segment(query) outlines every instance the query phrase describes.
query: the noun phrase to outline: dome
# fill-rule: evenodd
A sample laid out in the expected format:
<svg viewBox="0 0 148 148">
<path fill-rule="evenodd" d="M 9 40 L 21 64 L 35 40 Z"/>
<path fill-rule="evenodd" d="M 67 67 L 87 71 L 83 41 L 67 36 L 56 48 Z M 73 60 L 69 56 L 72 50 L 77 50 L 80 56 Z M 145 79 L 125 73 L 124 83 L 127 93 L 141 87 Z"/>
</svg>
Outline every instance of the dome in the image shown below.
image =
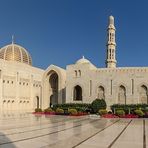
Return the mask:
<svg viewBox="0 0 148 148">
<path fill-rule="evenodd" d="M 0 59 L 3 59 L 9 61 L 15 61 L 23 63 L 30 65 L 32 65 L 32 60 L 30 55 L 25 48 L 22 47 L 16 44 L 12 43 L 12 44 L 7 45 L 1 48 L 0 51 Z"/>
<path fill-rule="evenodd" d="M 76 62 L 76 64 L 80 64 L 91 63 L 89 60 L 85 59 L 84 55 L 83 57 Z"/>
</svg>

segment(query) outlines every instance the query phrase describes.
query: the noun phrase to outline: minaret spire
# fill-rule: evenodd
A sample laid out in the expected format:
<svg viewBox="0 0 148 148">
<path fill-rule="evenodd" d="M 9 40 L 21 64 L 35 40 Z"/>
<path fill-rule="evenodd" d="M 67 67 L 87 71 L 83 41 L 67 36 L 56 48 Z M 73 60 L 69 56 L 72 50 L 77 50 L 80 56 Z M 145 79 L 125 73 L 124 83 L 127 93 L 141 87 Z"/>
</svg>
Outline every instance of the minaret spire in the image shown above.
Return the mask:
<svg viewBox="0 0 148 148">
<path fill-rule="evenodd" d="M 109 23 L 107 31 L 108 32 L 107 37 L 107 46 L 106 44 L 107 48 L 107 52 L 106 67 L 109 68 L 116 68 L 116 62 L 117 64 L 116 57 L 116 52 L 115 54 L 116 50 L 116 46 L 115 37 L 115 32 L 116 30 L 114 24 L 114 18 L 113 16 L 109 16 Z"/>
</svg>

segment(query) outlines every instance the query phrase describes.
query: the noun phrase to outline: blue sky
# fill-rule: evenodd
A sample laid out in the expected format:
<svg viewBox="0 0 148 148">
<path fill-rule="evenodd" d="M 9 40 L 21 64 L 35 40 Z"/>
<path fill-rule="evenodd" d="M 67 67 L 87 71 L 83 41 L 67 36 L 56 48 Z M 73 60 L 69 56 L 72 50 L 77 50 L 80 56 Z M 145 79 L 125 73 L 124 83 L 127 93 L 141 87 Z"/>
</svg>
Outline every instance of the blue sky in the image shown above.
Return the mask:
<svg viewBox="0 0 148 148">
<path fill-rule="evenodd" d="M 15 42 L 28 50 L 32 57 L 33 61 L 33 65 L 45 69 L 51 64 L 53 64 L 65 68 L 67 64 L 72 64 L 84 55 L 87 58 L 95 65 L 98 67 L 105 67 L 106 49 L 106 32 L 109 14 L 115 17 L 116 34 L 117 52 L 116 50 L 117 64 L 119 67 L 128 66 L 148 66 L 148 1 L 146 0 L 100 0 L 0 0 L 0 48 L 11 43 L 11 35 L 15 35 Z"/>
</svg>

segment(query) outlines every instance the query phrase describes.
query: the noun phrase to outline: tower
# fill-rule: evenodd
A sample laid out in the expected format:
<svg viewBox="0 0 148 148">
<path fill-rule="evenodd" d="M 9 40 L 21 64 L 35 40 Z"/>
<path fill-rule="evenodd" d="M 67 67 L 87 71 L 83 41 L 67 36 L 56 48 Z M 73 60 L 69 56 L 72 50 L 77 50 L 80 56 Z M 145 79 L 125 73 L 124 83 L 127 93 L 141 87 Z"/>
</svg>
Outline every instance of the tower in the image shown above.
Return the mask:
<svg viewBox="0 0 148 148">
<path fill-rule="evenodd" d="M 117 64 L 116 57 L 116 53 L 115 55 L 116 49 L 115 34 L 116 28 L 115 30 L 114 22 L 114 18 L 113 16 L 109 16 L 109 23 L 107 31 L 107 46 L 106 44 L 107 48 L 107 52 L 106 67 L 109 68 L 116 68 L 116 62 Z"/>
</svg>

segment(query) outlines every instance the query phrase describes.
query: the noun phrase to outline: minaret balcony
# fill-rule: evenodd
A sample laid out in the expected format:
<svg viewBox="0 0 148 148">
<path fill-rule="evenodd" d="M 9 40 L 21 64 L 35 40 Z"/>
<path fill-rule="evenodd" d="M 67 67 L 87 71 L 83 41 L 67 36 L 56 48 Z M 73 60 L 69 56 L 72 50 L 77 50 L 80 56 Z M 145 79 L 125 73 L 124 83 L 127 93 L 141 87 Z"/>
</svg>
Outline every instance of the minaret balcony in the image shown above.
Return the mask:
<svg viewBox="0 0 148 148">
<path fill-rule="evenodd" d="M 116 44 L 117 43 L 113 42 L 108 41 L 107 43 L 107 47 L 108 45 L 112 45 L 116 46 Z"/>
</svg>

